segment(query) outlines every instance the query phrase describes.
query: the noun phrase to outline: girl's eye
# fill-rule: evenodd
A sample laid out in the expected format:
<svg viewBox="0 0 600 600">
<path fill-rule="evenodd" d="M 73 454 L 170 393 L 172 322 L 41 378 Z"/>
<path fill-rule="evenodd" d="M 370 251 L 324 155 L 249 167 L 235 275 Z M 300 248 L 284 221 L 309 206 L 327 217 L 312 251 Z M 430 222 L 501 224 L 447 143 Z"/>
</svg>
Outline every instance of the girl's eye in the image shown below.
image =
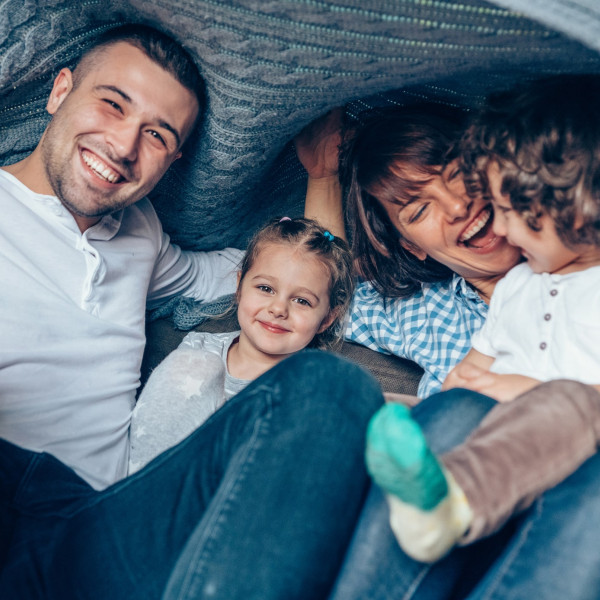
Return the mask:
<svg viewBox="0 0 600 600">
<path fill-rule="evenodd" d="M 257 288 L 258 290 L 266 293 L 270 293 L 272 292 L 272 288 L 266 285 L 258 285 Z"/>
<path fill-rule="evenodd" d="M 303 298 L 296 298 L 294 301 L 299 304 L 303 306 L 307 306 L 310 307 L 312 306 L 310 302 L 307 300 Z"/>
</svg>

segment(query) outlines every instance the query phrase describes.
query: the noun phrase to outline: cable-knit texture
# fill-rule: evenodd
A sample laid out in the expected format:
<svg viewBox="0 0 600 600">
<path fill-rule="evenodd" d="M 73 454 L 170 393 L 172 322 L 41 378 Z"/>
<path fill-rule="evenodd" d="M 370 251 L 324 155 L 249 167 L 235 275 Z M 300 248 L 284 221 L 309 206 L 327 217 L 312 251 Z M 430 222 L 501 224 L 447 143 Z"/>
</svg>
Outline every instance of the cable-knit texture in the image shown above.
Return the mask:
<svg viewBox="0 0 600 600">
<path fill-rule="evenodd" d="M 299 214 L 305 175 L 287 142 L 307 123 L 334 106 L 350 102 L 350 112 L 378 103 L 405 103 L 423 97 L 470 106 L 478 103 L 491 88 L 511 83 L 516 77 L 561 71 L 600 71 L 600 42 L 587 46 L 549 28 L 553 26 L 574 36 L 573 28 L 551 15 L 560 14 L 560 0 L 543 0 L 544 25 L 483 0 L 114 0 L 4 0 L 0 12 L 0 164 L 9 164 L 32 151 L 46 124 L 45 102 L 54 76 L 62 66 L 71 65 L 97 32 L 120 22 L 143 22 L 163 28 L 181 41 L 197 60 L 207 83 L 210 102 L 203 130 L 193 137 L 183 158 L 175 163 L 151 197 L 166 230 L 176 242 L 189 249 L 212 249 L 230 245 L 243 247 L 252 231 L 274 214 Z M 589 11 L 589 0 L 569 1 L 571 18 L 582 18 L 597 30 L 600 15 Z M 512 6 L 527 14 L 529 2 L 511 0 Z M 539 19 L 540 3 L 535 1 L 535 17 Z"/>
</svg>

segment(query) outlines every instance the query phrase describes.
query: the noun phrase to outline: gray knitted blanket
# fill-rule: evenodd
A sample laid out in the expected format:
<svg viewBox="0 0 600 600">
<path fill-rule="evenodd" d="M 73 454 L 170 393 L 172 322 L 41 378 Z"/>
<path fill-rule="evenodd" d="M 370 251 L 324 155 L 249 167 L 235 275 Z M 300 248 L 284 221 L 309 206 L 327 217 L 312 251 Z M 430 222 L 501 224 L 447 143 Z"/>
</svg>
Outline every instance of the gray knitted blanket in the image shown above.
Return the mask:
<svg viewBox="0 0 600 600">
<path fill-rule="evenodd" d="M 377 103 L 405 103 L 420 97 L 469 106 L 477 104 L 491 88 L 506 85 L 514 79 L 559 71 L 600 71 L 600 3 L 596 0 L 499 0 L 493 3 L 478 0 L 141 0 L 3 0 L 0 9 L 0 164 L 12 163 L 33 149 L 46 125 L 45 102 L 54 76 L 62 66 L 71 65 L 96 32 L 120 22 L 143 22 L 158 26 L 178 38 L 197 60 L 206 79 L 209 93 L 208 118 L 182 159 L 176 162 L 151 197 L 165 228 L 174 241 L 189 249 L 210 249 L 231 245 L 243 247 L 249 234 L 273 214 L 299 214 L 305 177 L 288 142 L 304 125 L 333 106 L 349 103 L 352 112 Z"/>
</svg>

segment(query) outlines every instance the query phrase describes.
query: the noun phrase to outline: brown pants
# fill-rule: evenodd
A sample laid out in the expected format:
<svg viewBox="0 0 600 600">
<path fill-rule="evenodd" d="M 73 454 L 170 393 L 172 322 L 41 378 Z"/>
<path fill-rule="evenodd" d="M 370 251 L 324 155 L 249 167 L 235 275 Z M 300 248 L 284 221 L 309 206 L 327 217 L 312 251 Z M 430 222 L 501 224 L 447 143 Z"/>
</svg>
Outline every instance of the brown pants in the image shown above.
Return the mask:
<svg viewBox="0 0 600 600">
<path fill-rule="evenodd" d="M 600 394 L 592 387 L 572 381 L 554 380 L 540 385 L 512 401 L 495 406 L 465 442 L 440 458 L 466 494 L 474 515 L 472 526 L 460 543 L 469 543 L 495 532 L 513 515 L 529 507 L 540 494 L 561 482 L 596 452 L 600 434 Z"/>
</svg>

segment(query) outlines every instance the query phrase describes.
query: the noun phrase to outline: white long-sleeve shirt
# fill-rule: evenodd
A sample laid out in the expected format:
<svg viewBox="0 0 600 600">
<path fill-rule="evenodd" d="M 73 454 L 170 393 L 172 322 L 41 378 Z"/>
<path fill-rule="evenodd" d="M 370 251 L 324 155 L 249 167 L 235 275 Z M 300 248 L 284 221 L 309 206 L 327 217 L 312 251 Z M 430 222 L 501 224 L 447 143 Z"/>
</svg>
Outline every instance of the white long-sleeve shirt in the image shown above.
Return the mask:
<svg viewBox="0 0 600 600">
<path fill-rule="evenodd" d="M 0 171 L 0 437 L 23 447 L 53 454 L 97 488 L 104 487 L 126 475 L 128 459 L 128 432 L 145 342 L 144 323 L 146 305 L 153 307 L 179 294 L 206 301 L 235 291 L 235 271 L 243 252 L 235 249 L 206 253 L 183 252 L 170 243 L 148 199 L 106 217 L 82 234 L 73 218 L 56 197 L 36 194 L 7 172 Z"/>
</svg>

